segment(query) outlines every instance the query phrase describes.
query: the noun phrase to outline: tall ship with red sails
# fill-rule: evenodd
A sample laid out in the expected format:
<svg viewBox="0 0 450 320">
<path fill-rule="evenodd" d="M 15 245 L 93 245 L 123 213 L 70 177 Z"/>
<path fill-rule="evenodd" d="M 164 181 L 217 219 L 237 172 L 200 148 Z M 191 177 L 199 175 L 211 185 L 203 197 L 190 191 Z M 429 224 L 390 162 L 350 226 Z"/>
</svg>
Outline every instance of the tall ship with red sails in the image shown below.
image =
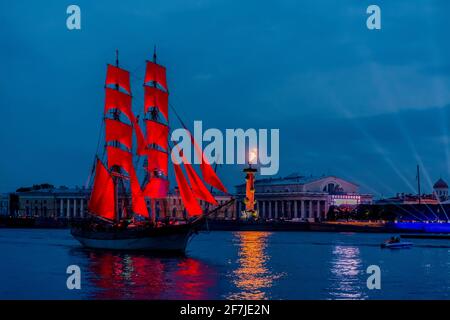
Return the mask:
<svg viewBox="0 0 450 320">
<path fill-rule="evenodd" d="M 102 124 L 102 138 L 104 135 L 104 148 L 98 148 L 92 173 L 95 172 L 88 207 L 89 219 L 80 223 L 74 223 L 71 228 L 71 233 L 82 245 L 92 248 L 128 250 L 155 250 L 184 252 L 189 240 L 203 224 L 206 216 L 218 210 L 229 203 L 219 206 L 212 192 L 212 187 L 227 194 L 226 189 L 189 131 L 195 152 L 201 161 L 200 166 L 201 177 L 190 163 L 186 162 L 180 151 L 183 161 L 176 163 L 171 161 L 180 196 L 188 217 L 183 221 L 176 221 L 168 219 L 157 219 L 156 215 L 157 207 L 167 198 L 169 190 L 169 156 L 172 148 L 178 148 L 169 143 L 169 116 L 168 89 L 165 67 L 157 63 L 155 53 L 152 61 L 147 61 L 144 82 L 144 104 L 142 120 L 133 113 L 130 73 L 119 66 L 117 55 L 115 65 L 108 64 L 106 73 L 104 114 Z M 204 212 L 199 204 L 199 199 L 209 203 L 212 209 Z M 140 163 L 145 167 L 143 177 L 139 178 L 137 169 Z M 147 205 L 147 200 L 150 204 L 150 211 Z"/>
</svg>

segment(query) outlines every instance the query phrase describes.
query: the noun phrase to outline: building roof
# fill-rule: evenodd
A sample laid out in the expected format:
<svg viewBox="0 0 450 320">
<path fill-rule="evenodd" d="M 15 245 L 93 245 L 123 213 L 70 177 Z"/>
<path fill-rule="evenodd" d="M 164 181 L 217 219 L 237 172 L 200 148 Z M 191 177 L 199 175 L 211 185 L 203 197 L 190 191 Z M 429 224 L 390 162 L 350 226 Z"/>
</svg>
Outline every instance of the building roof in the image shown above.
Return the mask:
<svg viewBox="0 0 450 320">
<path fill-rule="evenodd" d="M 262 186 L 282 185 L 299 184 L 304 184 L 325 178 L 327 176 L 317 177 L 310 175 L 312 176 L 304 176 L 294 173 L 284 177 L 275 177 L 260 179 L 256 179 L 255 181 L 255 185 Z M 245 183 L 241 183 L 243 184 L 236 185 L 236 187 L 243 186 L 245 185 Z"/>
<path fill-rule="evenodd" d="M 28 189 L 30 190 L 25 189 L 24 191 L 16 191 L 15 193 L 20 195 L 23 196 L 49 196 L 56 195 L 60 196 L 65 195 L 73 195 L 86 194 L 90 192 L 90 189 L 87 189 L 83 187 L 75 187 L 71 188 L 65 187 L 60 187 L 56 188 L 52 188 L 34 189 Z"/>
<path fill-rule="evenodd" d="M 433 185 L 433 188 L 443 188 L 448 189 L 448 185 L 442 178 L 438 178 L 440 179 Z"/>
</svg>

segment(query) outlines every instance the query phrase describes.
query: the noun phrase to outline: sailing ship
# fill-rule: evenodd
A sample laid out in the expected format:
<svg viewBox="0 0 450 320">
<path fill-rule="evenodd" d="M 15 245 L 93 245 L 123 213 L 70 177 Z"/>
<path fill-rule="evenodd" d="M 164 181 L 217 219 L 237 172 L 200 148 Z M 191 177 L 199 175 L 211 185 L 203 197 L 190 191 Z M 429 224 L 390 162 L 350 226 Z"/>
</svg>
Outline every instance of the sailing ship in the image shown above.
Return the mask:
<svg viewBox="0 0 450 320">
<path fill-rule="evenodd" d="M 118 52 L 116 52 L 116 65 L 107 64 L 105 88 L 105 99 L 102 124 L 102 135 L 104 142 L 101 154 L 98 147 L 91 176 L 95 173 L 88 208 L 89 219 L 71 225 L 71 233 L 81 244 L 89 248 L 131 250 L 155 250 L 184 252 L 189 240 L 200 228 L 208 215 L 231 203 L 232 200 L 219 206 L 212 192 L 213 188 L 227 194 L 226 189 L 193 137 L 175 111 L 177 118 L 190 135 L 196 154 L 201 160 L 199 165 L 202 178 L 180 152 L 183 161 L 179 163 L 172 162 L 178 192 L 185 209 L 185 219 L 181 221 L 168 218 L 167 203 L 169 188 L 169 155 L 172 149 L 169 139 L 169 95 L 165 67 L 157 63 L 155 51 L 152 61 L 147 61 L 143 87 L 144 91 L 143 122 L 146 130 L 142 129 L 140 118 L 132 112 L 132 96 L 129 71 L 119 67 Z M 143 158 L 144 176 L 140 182 L 136 168 Z M 202 200 L 213 208 L 204 212 L 198 201 Z M 187 180 L 183 171 L 182 166 L 187 174 Z"/>
</svg>

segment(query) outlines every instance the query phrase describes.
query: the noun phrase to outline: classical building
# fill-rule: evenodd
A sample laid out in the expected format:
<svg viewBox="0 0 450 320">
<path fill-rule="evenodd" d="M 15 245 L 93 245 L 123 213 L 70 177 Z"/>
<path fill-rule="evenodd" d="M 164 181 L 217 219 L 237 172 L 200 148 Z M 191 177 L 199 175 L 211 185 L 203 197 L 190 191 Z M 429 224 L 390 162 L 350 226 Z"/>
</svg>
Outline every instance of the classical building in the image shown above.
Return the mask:
<svg viewBox="0 0 450 320">
<path fill-rule="evenodd" d="M 256 180 L 255 185 L 256 208 L 261 219 L 293 219 L 313 221 L 325 219 L 330 205 L 355 207 L 360 204 L 368 204 L 372 203 L 372 194 L 360 194 L 358 185 L 338 177 L 332 176 L 315 177 L 293 174 L 283 178 L 272 178 Z M 242 212 L 243 208 L 243 202 L 245 195 L 245 184 L 236 186 L 236 213 Z"/>
<path fill-rule="evenodd" d="M 88 200 L 90 196 L 90 189 L 77 187 L 73 188 L 62 187 L 56 188 L 50 187 L 37 189 L 29 188 L 24 188 L 24 190 L 13 193 L 18 209 L 13 214 L 17 216 L 21 216 L 65 219 L 80 218 L 86 217 Z M 155 200 L 155 211 L 158 218 L 170 217 L 182 219 L 186 217 L 186 212 L 178 192 L 175 190 L 170 193 L 166 199 L 160 200 Z M 234 216 L 234 206 L 230 205 L 222 208 L 212 216 L 218 218 L 225 218 Z M 9 198 L 11 194 L 0 197 L 0 215 L 4 210 L 6 215 L 9 208 Z M 219 205 L 225 204 L 231 199 L 231 195 L 219 194 L 213 194 Z M 199 200 L 201 206 L 205 211 L 214 209 L 213 205 L 208 205 L 205 201 Z M 151 211 L 151 203 L 147 199 L 147 206 L 150 213 Z"/>
<path fill-rule="evenodd" d="M 438 200 L 443 201 L 447 201 L 448 199 L 448 184 L 441 178 L 440 177 L 433 186 L 433 193 Z"/>
<path fill-rule="evenodd" d="M 158 211 L 161 206 L 161 201 L 165 201 L 163 202 L 166 203 L 168 210 L 164 210 L 166 211 L 170 217 L 179 218 L 185 218 L 187 215 L 180 196 L 177 190 L 172 191 L 165 200 L 158 200 L 157 211 L 157 216 L 160 216 Z M 224 206 L 221 208 L 210 217 L 212 218 L 224 219 L 233 217 L 235 214 L 234 210 L 235 206 L 231 204 L 232 205 Z M 232 196 L 218 193 L 213 193 L 214 198 L 217 200 L 219 206 L 226 204 L 227 202 L 231 200 Z M 215 207 L 202 200 L 198 200 L 200 205 L 205 212 L 214 209 Z M 150 209 L 150 201 L 147 200 L 147 205 Z"/>
<path fill-rule="evenodd" d="M 74 188 L 60 187 L 57 188 L 33 189 L 25 191 L 19 191 L 15 193 L 17 195 L 18 203 L 18 212 L 15 213 L 20 216 L 26 216 L 43 217 L 47 218 L 51 217 L 56 218 L 81 218 L 85 216 L 87 205 L 87 200 L 89 196 L 89 190 L 82 188 Z"/>
</svg>

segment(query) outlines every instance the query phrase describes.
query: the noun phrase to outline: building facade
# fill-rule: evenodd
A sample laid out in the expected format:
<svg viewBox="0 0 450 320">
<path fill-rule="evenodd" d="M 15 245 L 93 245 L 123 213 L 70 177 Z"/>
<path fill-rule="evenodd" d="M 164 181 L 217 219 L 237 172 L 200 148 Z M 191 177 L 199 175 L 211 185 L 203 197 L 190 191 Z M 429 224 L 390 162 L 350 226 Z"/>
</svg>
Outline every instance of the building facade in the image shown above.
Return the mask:
<svg viewBox="0 0 450 320">
<path fill-rule="evenodd" d="M 15 216 L 64 219 L 83 218 L 87 217 L 87 212 L 88 200 L 90 196 L 90 189 L 76 187 L 76 188 L 59 187 L 34 190 L 21 191 L 14 193 L 17 203 L 17 209 L 14 213 Z M 172 218 L 183 219 L 187 217 L 186 211 L 182 203 L 179 193 L 175 190 L 165 199 L 159 199 L 155 200 L 154 206 L 157 218 L 171 217 Z M 212 215 L 212 217 L 223 218 L 234 216 L 234 206 L 230 205 L 222 208 Z M 231 195 L 218 194 L 214 194 L 219 206 L 225 204 L 231 199 Z M 204 211 L 213 210 L 216 206 L 209 205 L 204 200 L 199 200 L 200 205 Z M 2 197 L 0 201 L 1 211 L 5 205 L 5 212 L 9 211 L 9 203 Z M 149 212 L 151 212 L 152 205 L 149 199 L 146 201 Z M 119 199 L 129 206 L 129 200 L 126 197 Z"/>
<path fill-rule="evenodd" d="M 20 192 L 16 192 L 18 203 L 18 211 L 16 215 L 21 216 L 49 218 L 82 218 L 86 216 L 87 202 L 89 195 L 89 190 L 82 188 L 71 188 L 61 187 L 59 188 L 54 188 L 34 190 Z"/>
<path fill-rule="evenodd" d="M 167 208 L 168 209 L 163 211 L 167 216 L 175 218 L 182 219 L 187 217 L 186 211 L 182 203 L 179 193 L 175 189 L 175 191 L 168 195 L 167 199 L 163 200 L 166 204 Z M 234 204 L 226 205 L 232 198 L 232 195 L 218 194 L 213 194 L 214 198 L 218 201 L 218 206 L 222 206 L 218 211 L 211 215 L 211 218 L 222 219 L 232 218 L 235 214 L 234 209 L 235 208 Z M 199 203 L 203 210 L 203 212 L 214 210 L 216 207 L 202 200 L 199 200 Z M 147 206 L 150 211 L 150 202 L 151 201 L 147 200 Z M 161 215 L 157 212 L 157 218 Z M 161 200 L 156 200 L 159 201 L 161 204 Z"/>
<path fill-rule="evenodd" d="M 447 201 L 448 199 L 448 184 L 441 178 L 439 178 L 435 183 L 433 186 L 433 193 L 436 199 L 440 201 L 440 202 Z"/>
<path fill-rule="evenodd" d="M 355 207 L 360 204 L 368 204 L 372 203 L 372 195 L 359 193 L 359 185 L 334 176 L 308 177 L 294 174 L 283 178 L 272 178 L 256 180 L 255 185 L 256 208 L 260 218 L 268 220 L 275 219 L 295 220 L 312 221 L 325 219 L 330 206 L 342 206 Z M 236 186 L 236 213 L 241 213 L 244 209 L 243 201 L 245 197 L 245 184 Z"/>
</svg>

